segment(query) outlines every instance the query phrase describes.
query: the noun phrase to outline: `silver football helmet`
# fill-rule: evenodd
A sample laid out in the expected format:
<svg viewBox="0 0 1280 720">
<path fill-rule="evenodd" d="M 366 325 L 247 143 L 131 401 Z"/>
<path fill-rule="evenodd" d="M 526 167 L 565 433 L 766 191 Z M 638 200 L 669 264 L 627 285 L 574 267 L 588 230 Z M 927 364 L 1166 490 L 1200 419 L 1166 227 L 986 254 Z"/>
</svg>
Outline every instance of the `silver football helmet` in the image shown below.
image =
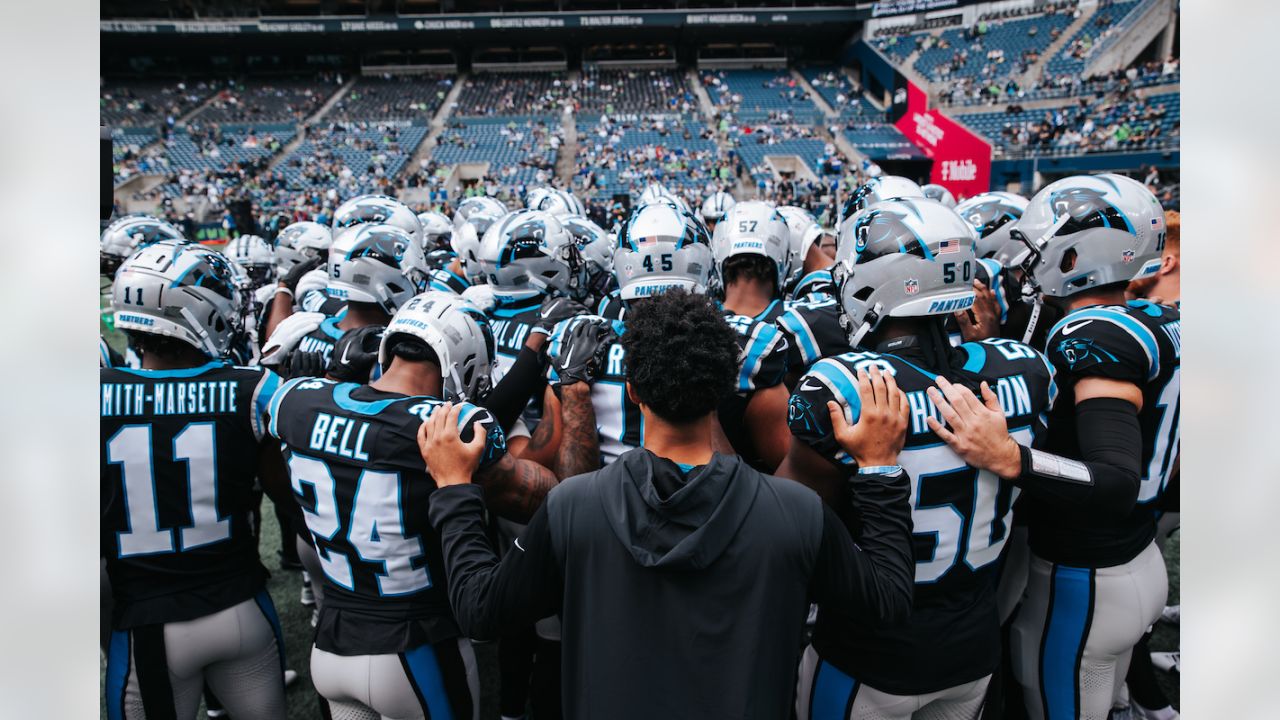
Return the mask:
<svg viewBox="0 0 1280 720">
<path fill-rule="evenodd" d="M 282 276 L 295 266 L 312 258 L 327 259 L 327 254 L 332 242 L 332 234 L 327 226 L 311 221 L 299 221 L 286 227 L 277 235 L 275 251 L 278 274 Z"/>
<path fill-rule="evenodd" d="M 222 251 L 229 259 L 243 270 L 249 281 L 251 288 L 257 288 L 276 280 L 276 263 L 275 250 L 269 242 L 257 235 L 240 235 L 227 242 Z"/>
<path fill-rule="evenodd" d="M 875 330 L 885 317 L 911 317 L 950 314 L 972 306 L 975 297 L 972 283 L 977 269 L 977 259 L 972 248 L 976 239 L 972 227 L 951 209 L 936 201 L 923 198 L 905 198 L 882 202 L 859 212 L 846 223 L 840 234 L 838 251 L 832 274 L 841 308 L 841 322 L 852 347 L 856 347 L 867 333 Z"/>
<path fill-rule="evenodd" d="M 955 197 L 948 189 L 943 186 L 938 184 L 930 183 L 921 187 L 924 196 L 930 199 L 936 200 L 948 207 L 955 208 L 957 204 Z"/>
<path fill-rule="evenodd" d="M 182 240 L 161 240 L 138 250 L 121 265 L 112 289 L 112 305 L 115 315 L 115 326 L 122 330 L 146 333 L 175 338 L 188 343 L 212 357 L 219 358 L 227 354 L 241 332 L 242 299 L 229 259 L 221 253 Z"/>
<path fill-rule="evenodd" d="M 1035 195 L 1011 232 L 1012 238 L 1025 244 L 1026 250 L 1012 259 L 1013 264 L 1021 267 L 1032 288 L 1050 297 L 1067 297 L 1095 287 L 1139 279 L 1158 273 L 1166 236 L 1164 212 L 1154 194 L 1138 181 L 1117 174 L 1102 174 L 1094 176 L 1073 176 L 1051 183 Z"/>
<path fill-rule="evenodd" d="M 497 199 L 485 196 L 474 196 L 462 200 L 455 211 L 453 218 L 455 231 L 460 223 L 469 221 L 474 215 L 483 215 L 496 219 L 503 217 L 509 212 L 507 207 Z M 482 228 L 478 227 L 478 233 L 482 236 L 488 226 Z"/>
<path fill-rule="evenodd" d="M 408 207 L 396 199 L 383 195 L 362 195 L 348 200 L 335 210 L 333 218 L 333 233 L 335 240 L 348 229 L 363 224 L 386 224 L 400 228 L 410 235 L 417 243 L 421 244 L 422 229 L 417 217 Z"/>
<path fill-rule="evenodd" d="M 585 210 L 580 200 L 568 191 L 553 189 L 543 195 L 531 209 L 545 211 L 558 218 L 562 218 L 569 215 L 585 215 Z"/>
<path fill-rule="evenodd" d="M 437 250 L 449 250 L 451 246 L 451 238 L 453 231 L 453 225 L 449 218 L 439 212 L 424 212 L 416 215 L 422 228 L 422 245 L 425 254 Z"/>
<path fill-rule="evenodd" d="M 148 215 L 127 215 L 113 222 L 100 234 L 100 272 L 105 275 L 113 275 L 124 260 L 132 255 L 139 248 L 164 240 L 174 240 L 181 241 L 185 239 L 180 230 L 170 223 Z"/>
<path fill-rule="evenodd" d="M 729 258 L 740 255 L 760 255 L 773 261 L 776 274 L 775 291 L 781 292 L 791 267 L 791 244 L 788 226 L 780 210 L 763 201 L 753 200 L 735 204 L 717 225 L 711 244 L 718 277 L 723 281 L 725 263 Z"/>
<path fill-rule="evenodd" d="M 509 302 L 541 296 L 567 295 L 586 284 L 582 278 L 585 268 L 576 244 L 559 220 L 547 212 L 535 210 L 520 210 L 511 213 L 490 227 L 481 240 L 479 259 L 498 303 Z"/>
<path fill-rule="evenodd" d="M 351 302 L 377 303 L 385 312 L 391 313 L 415 295 L 426 283 L 426 262 L 419 242 L 398 226 L 384 224 L 367 224 L 337 235 L 329 255 L 329 294 Z"/>
<path fill-rule="evenodd" d="M 700 217 L 708 224 L 719 222 L 736 203 L 732 195 L 724 191 L 717 191 L 705 199 L 700 208 Z"/>
<path fill-rule="evenodd" d="M 885 200 L 900 198 L 923 198 L 924 194 L 920 186 L 912 180 L 901 176 L 886 175 L 872 178 L 858 187 L 847 199 L 843 207 L 841 225 L 848 222 L 850 218 L 858 212 Z"/>
<path fill-rule="evenodd" d="M 803 263 L 804 257 L 801 248 L 805 234 L 809 228 L 817 224 L 817 220 L 808 210 L 795 206 L 779 206 L 778 211 L 785 221 L 788 229 L 790 264 L 794 267 L 798 267 Z"/>
<path fill-rule="evenodd" d="M 959 215 L 973 226 L 979 238 L 975 251 L 980 259 L 994 256 L 1000 248 L 1010 241 L 1010 232 L 1027 207 L 1028 199 L 1016 194 L 1007 192 L 988 192 L 977 195 L 958 204 L 955 209 Z"/>
<path fill-rule="evenodd" d="M 491 379 L 495 364 L 495 344 L 494 337 L 483 312 L 459 296 L 433 290 L 411 298 L 395 313 L 383 334 L 379 349 L 379 363 L 386 369 L 392 360 L 389 349 L 396 335 L 407 335 L 420 339 L 429 346 L 439 359 L 442 375 L 444 400 L 480 403 L 491 389 Z"/>
<path fill-rule="evenodd" d="M 705 293 L 711 279 L 714 261 L 711 250 L 709 233 L 700 219 L 671 203 L 660 202 L 637 208 L 622 225 L 614 255 L 614 273 L 624 302 L 660 294 L 677 286 L 694 293 Z"/>
</svg>

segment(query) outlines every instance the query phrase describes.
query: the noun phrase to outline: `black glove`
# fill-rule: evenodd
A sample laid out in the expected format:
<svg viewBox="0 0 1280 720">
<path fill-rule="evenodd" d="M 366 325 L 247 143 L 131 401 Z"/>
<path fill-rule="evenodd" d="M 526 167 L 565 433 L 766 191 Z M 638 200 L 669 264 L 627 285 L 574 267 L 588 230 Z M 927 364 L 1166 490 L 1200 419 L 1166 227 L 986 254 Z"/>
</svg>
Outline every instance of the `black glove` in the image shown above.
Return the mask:
<svg viewBox="0 0 1280 720">
<path fill-rule="evenodd" d="M 325 361 L 322 353 L 317 351 L 307 352 L 295 350 L 281 366 L 285 378 L 290 379 L 301 377 L 310 377 L 321 378 L 325 376 Z"/>
<path fill-rule="evenodd" d="M 340 381 L 363 383 L 368 382 L 372 368 L 377 361 L 379 347 L 385 327 L 380 325 L 371 325 L 346 331 L 338 340 L 333 349 L 327 371 L 329 376 Z"/>
<path fill-rule="evenodd" d="M 305 274 L 320 267 L 323 262 L 319 257 L 312 257 L 296 265 L 292 268 L 280 279 L 280 283 L 287 287 L 292 292 L 296 292 L 299 281 Z"/>
<path fill-rule="evenodd" d="M 582 382 L 591 383 L 599 376 L 606 363 L 610 346 L 619 339 L 611 322 L 597 316 L 590 316 L 572 320 L 555 352 L 548 353 L 557 378 L 554 382 L 556 387 Z"/>
<path fill-rule="evenodd" d="M 538 320 L 534 323 L 533 332 L 538 332 L 545 335 L 549 335 L 557 324 L 566 319 L 576 316 L 589 314 L 589 310 L 578 302 L 566 297 L 555 297 L 544 300 L 539 309 Z"/>
</svg>

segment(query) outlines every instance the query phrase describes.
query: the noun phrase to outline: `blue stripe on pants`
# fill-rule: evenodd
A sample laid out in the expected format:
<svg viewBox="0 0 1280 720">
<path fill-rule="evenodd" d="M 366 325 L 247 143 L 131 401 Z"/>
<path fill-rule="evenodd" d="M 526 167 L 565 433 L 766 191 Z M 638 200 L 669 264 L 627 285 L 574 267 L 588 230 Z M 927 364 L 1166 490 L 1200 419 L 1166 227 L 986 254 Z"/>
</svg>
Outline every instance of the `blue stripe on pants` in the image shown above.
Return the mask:
<svg viewBox="0 0 1280 720">
<path fill-rule="evenodd" d="M 123 698 L 129 670 L 129 662 L 130 658 L 129 645 L 130 639 L 128 631 L 113 631 L 110 636 L 108 650 L 105 703 L 107 711 L 108 720 L 123 720 Z"/>
<path fill-rule="evenodd" d="M 276 642 L 281 667 L 282 679 L 286 666 L 285 647 L 281 624 L 272 600 L 267 590 L 263 589 L 255 597 L 255 601 L 270 623 Z"/>
<path fill-rule="evenodd" d="M 810 720 L 846 720 L 850 701 L 858 685 L 854 679 L 828 663 L 820 660 L 816 672 L 816 678 L 810 702 Z"/>
<path fill-rule="evenodd" d="M 444 681 L 434 649 L 430 644 L 425 644 L 403 654 L 412 676 L 411 678 L 425 700 L 432 720 L 453 720 L 454 716 L 446 690 Z"/>
<path fill-rule="evenodd" d="M 1055 566 L 1051 590 L 1051 609 L 1044 640 L 1041 661 L 1041 688 L 1044 699 L 1047 720 L 1074 720 L 1078 714 L 1078 689 L 1079 662 L 1087 634 L 1092 600 L 1091 569 Z"/>
</svg>

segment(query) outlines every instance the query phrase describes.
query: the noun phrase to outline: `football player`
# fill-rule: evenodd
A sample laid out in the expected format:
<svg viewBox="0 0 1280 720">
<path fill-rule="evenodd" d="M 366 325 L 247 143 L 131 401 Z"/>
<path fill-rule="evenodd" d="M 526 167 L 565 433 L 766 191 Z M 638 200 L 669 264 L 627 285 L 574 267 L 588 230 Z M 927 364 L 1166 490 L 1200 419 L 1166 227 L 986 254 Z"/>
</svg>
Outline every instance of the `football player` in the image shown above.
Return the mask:
<svg viewBox="0 0 1280 720">
<path fill-rule="evenodd" d="M 481 239 L 490 226 L 507 214 L 506 208 L 499 201 L 486 197 L 472 197 L 463 201 L 454 215 L 452 232 L 450 241 L 453 258 L 446 266 L 432 271 L 430 285 L 431 290 L 450 292 L 461 295 L 470 288 L 485 283 L 485 277 L 478 256 Z"/>
<path fill-rule="evenodd" d="M 444 268 L 449 265 L 454 257 L 452 247 L 452 236 L 453 228 L 451 220 L 439 212 L 422 212 L 417 217 L 422 228 L 422 243 L 424 255 L 427 261 L 428 268 L 432 271 Z"/>
<path fill-rule="evenodd" d="M 1161 614 L 1167 594 L 1166 567 L 1155 544 L 1155 511 L 1174 470 L 1179 438 L 1180 360 L 1180 317 L 1178 309 L 1141 300 L 1125 302 L 1125 287 L 1160 273 L 1166 236 L 1164 215 L 1154 195 L 1139 182 L 1119 175 L 1073 176 L 1047 185 L 1032 199 L 1012 235 L 1026 246 L 1017 263 L 1046 302 L 1061 307 L 1066 314 L 1050 331 L 1046 350 L 1064 394 L 1052 414 L 1047 451 L 1032 450 L 1005 431 L 989 390 L 979 399 L 959 388 L 943 387 L 950 407 L 943 410 L 950 429 L 939 435 L 966 460 L 1020 486 L 1032 553 L 1027 591 L 1013 625 L 1013 665 L 1031 718 L 1106 717 L 1118 695 L 1134 645 Z"/>
<path fill-rule="evenodd" d="M 570 215 L 559 218 L 565 229 L 575 241 L 585 265 L 585 285 L 576 292 L 574 299 L 588 307 L 596 307 L 613 293 L 617 287 L 612 271 L 614 242 L 609 233 L 585 216 L 577 215 Z"/>
<path fill-rule="evenodd" d="M 732 446 L 756 469 L 772 473 L 786 454 L 790 439 L 786 424 L 786 407 L 789 393 L 783 382 L 786 373 L 787 340 L 774 323 L 784 310 L 782 289 L 789 270 L 790 241 L 787 225 L 779 211 L 769 204 L 761 201 L 744 201 L 733 206 L 720 223 L 712 239 L 713 256 L 724 294 L 723 306 L 729 323 L 738 333 L 741 350 L 741 367 L 735 392 L 722 403 L 718 413 L 724 432 Z"/>
<path fill-rule="evenodd" d="M 448 400 L 458 403 L 480 400 L 489 383 L 493 360 L 481 313 L 454 295 L 427 293 L 403 302 L 383 334 L 378 356 L 384 373 L 369 385 L 299 377 L 284 384 L 271 400 L 269 432 L 283 443 L 293 490 L 303 510 L 323 568 L 325 599 L 320 611 L 311 664 L 313 682 L 335 718 L 476 718 L 479 711 L 474 657 L 450 610 L 439 541 L 424 512 L 436 487 L 418 450 L 416 437 L 422 422 Z M 489 507 L 501 514 L 526 522 L 556 480 L 548 470 L 507 455 L 503 432 L 489 411 L 465 403 L 459 421 L 467 436 L 483 432 L 486 449 L 477 478 L 487 489 Z"/>
<path fill-rule="evenodd" d="M 807 370 L 790 400 L 788 421 L 795 440 L 778 474 L 809 484 L 835 507 L 845 507 L 843 479 L 857 464 L 837 444 L 826 407 L 832 400 L 845 408 L 851 422 L 859 417 L 858 373 L 891 374 L 910 404 L 910 424 L 899 462 L 911 478 L 914 533 L 915 591 L 910 620 L 884 629 L 861 624 L 843 607 L 820 604 L 812 644 L 803 654 L 796 711 L 800 718 L 952 718 L 974 720 L 980 715 L 988 684 L 1000 663 L 1000 628 L 995 595 L 995 582 L 1017 492 L 1011 484 L 967 463 L 942 443 L 928 420 L 937 413 L 926 392 L 941 377 L 969 387 L 989 384 L 999 394 L 1001 410 L 1021 440 L 1031 445 L 1054 395 L 1049 365 L 1039 353 L 1019 343 L 999 339 L 953 347 L 944 333 L 943 320 L 973 302 L 972 280 L 976 264 L 973 230 L 950 209 L 933 200 L 913 198 L 881 202 L 846 221 L 834 273 L 842 322 L 854 351 L 821 360 Z"/>
<path fill-rule="evenodd" d="M 147 215 L 129 215 L 112 222 L 100 235 L 100 270 L 103 280 L 100 286 L 104 304 L 108 302 L 115 273 L 123 262 L 138 249 L 162 240 L 184 241 L 182 233 L 174 226 L 169 223 Z M 106 343 L 105 339 L 100 338 L 100 367 L 142 367 L 138 350 L 129 343 L 126 337 L 123 353 L 117 353 Z"/>
<path fill-rule="evenodd" d="M 709 232 L 714 233 L 717 224 L 723 219 L 725 215 L 737 202 L 727 191 L 720 190 L 706 197 L 700 208 L 700 215 Z"/>
<path fill-rule="evenodd" d="M 225 359 L 240 328 L 240 294 L 225 255 L 192 244 L 167 239 L 140 250 L 120 267 L 112 297 L 118 326 L 143 348 L 143 368 L 101 370 L 101 473 L 102 549 L 114 602 L 107 656 L 106 705 L 110 718 L 194 717 L 205 682 L 236 718 L 279 718 L 285 715 L 283 638 L 259 559 L 251 516 L 257 505 L 255 477 L 275 502 L 291 502 L 277 444 L 265 441 L 265 411 L 280 378 L 266 369 L 233 366 Z"/>
</svg>

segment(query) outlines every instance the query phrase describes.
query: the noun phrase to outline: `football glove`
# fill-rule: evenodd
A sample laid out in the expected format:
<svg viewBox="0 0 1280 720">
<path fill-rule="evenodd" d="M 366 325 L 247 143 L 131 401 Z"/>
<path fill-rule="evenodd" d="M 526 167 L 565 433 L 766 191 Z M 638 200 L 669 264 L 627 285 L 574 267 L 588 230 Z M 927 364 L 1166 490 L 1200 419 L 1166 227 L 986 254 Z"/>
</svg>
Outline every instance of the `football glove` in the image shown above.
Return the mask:
<svg viewBox="0 0 1280 720">
<path fill-rule="evenodd" d="M 268 366 L 280 366 L 303 337 L 316 330 L 326 317 L 323 313 L 315 312 L 294 313 L 280 323 L 268 339 L 262 349 L 261 364 Z"/>
<path fill-rule="evenodd" d="M 317 351 L 308 352 L 300 351 L 295 351 L 289 354 L 288 360 L 282 367 L 282 374 L 285 379 L 291 379 L 301 377 L 310 377 L 321 378 L 325 376 L 325 365 L 323 354 Z"/>
<path fill-rule="evenodd" d="M 292 292 L 297 293 L 299 282 L 303 276 L 310 272 L 319 268 L 323 261 L 318 257 L 312 257 L 294 266 L 280 279 L 280 283 L 286 287 Z"/>
<path fill-rule="evenodd" d="M 346 331 L 338 340 L 333 349 L 327 369 L 328 376 L 342 382 L 366 383 L 370 378 L 371 370 L 377 361 L 379 347 L 385 327 L 380 325 L 371 325 Z"/>
<path fill-rule="evenodd" d="M 474 285 L 467 288 L 460 294 L 462 298 L 483 312 L 488 313 L 496 306 L 496 302 L 492 287 L 486 284 Z"/>
<path fill-rule="evenodd" d="M 548 349 L 548 357 L 555 372 L 553 384 L 557 387 L 582 382 L 590 383 L 597 379 L 605 365 L 610 346 L 620 338 L 609 321 L 598 316 L 584 315 L 567 320 L 558 343 L 554 341 Z"/>
<path fill-rule="evenodd" d="M 579 303 L 566 297 L 555 297 L 544 300 L 539 309 L 539 316 L 531 331 L 545 335 L 550 335 L 554 327 L 561 322 L 572 317 L 589 314 L 589 310 Z"/>
</svg>

